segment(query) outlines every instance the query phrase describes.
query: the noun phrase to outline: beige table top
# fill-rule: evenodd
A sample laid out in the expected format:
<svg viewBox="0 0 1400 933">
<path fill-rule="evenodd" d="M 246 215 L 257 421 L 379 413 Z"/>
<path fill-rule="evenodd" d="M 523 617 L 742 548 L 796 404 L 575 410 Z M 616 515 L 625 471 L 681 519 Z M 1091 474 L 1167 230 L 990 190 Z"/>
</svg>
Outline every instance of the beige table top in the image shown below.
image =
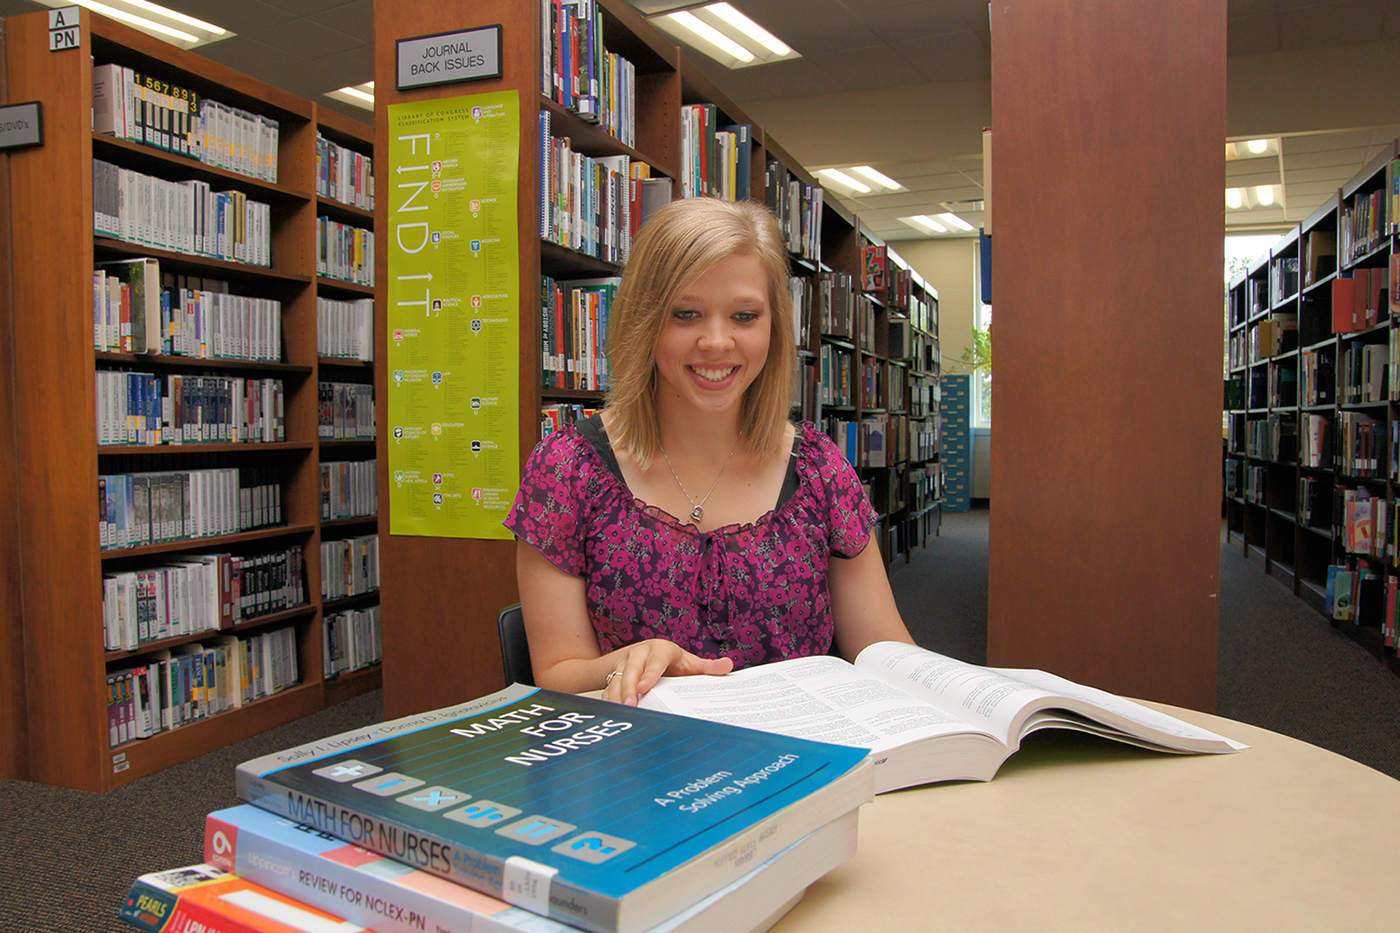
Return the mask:
<svg viewBox="0 0 1400 933">
<path fill-rule="evenodd" d="M 1400 931 L 1400 781 L 1318 747 L 1241 723 L 1158 704 L 1148 704 L 1253 747 L 1236 755 L 1171 757 L 1058 730 L 1031 736 L 992 782 L 935 785 L 882 795 L 861 810 L 859 855 L 810 887 L 805 899 L 773 928 L 774 933 L 886 933 L 890 931 L 1174 931 Z"/>
</svg>

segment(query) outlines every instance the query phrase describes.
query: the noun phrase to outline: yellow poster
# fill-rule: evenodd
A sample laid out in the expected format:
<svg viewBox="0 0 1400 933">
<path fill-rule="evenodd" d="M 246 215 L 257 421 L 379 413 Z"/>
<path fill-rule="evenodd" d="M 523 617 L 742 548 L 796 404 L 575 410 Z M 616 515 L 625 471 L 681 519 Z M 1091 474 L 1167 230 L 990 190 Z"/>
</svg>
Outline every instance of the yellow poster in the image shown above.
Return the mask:
<svg viewBox="0 0 1400 933">
<path fill-rule="evenodd" d="M 518 95 L 512 91 L 388 106 L 389 163 L 379 175 L 379 196 L 389 198 L 388 261 L 388 453 L 391 534 L 508 539 L 511 535 L 502 525 L 519 485 L 518 399 L 520 314 L 517 180 L 520 134 Z"/>
</svg>

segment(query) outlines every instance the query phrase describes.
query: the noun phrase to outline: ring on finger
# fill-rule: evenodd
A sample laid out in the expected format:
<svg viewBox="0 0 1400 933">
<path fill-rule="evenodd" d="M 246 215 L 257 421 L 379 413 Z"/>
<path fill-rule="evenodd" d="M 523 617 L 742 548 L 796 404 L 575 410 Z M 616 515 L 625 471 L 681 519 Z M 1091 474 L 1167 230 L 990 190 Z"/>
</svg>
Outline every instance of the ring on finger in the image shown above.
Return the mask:
<svg viewBox="0 0 1400 933">
<path fill-rule="evenodd" d="M 605 686 L 610 685 L 613 678 L 617 677 L 622 675 L 623 671 L 613 671 L 606 676 L 605 681 Z"/>
</svg>

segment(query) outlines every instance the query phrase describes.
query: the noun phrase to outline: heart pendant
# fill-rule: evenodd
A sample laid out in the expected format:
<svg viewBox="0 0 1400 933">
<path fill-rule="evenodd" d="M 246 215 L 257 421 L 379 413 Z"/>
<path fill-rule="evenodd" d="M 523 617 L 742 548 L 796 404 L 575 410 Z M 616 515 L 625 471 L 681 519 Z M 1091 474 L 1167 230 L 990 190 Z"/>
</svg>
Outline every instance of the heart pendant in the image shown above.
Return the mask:
<svg viewBox="0 0 1400 933">
<path fill-rule="evenodd" d="M 695 506 L 690 513 L 691 520 L 698 524 L 700 523 L 703 517 L 703 508 L 700 506 Z"/>
</svg>

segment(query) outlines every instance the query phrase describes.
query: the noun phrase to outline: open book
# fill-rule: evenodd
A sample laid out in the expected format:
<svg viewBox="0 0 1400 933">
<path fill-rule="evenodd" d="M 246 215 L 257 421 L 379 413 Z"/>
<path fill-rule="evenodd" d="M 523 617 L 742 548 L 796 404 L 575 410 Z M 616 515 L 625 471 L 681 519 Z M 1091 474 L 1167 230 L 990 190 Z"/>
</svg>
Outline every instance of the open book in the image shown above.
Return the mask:
<svg viewBox="0 0 1400 933">
<path fill-rule="evenodd" d="M 1077 730 L 1158 751 L 1188 754 L 1233 752 L 1248 747 L 1168 715 L 1114 695 L 1039 670 L 1003 670 L 974 666 L 910 644 L 883 642 L 868 646 L 852 664 L 830 655 L 795 659 L 742 670 L 723 676 L 665 677 L 642 699 L 641 706 L 803 738 L 871 749 L 877 793 L 928 783 L 956 780 L 990 780 L 1027 734 L 1047 727 Z"/>
</svg>

